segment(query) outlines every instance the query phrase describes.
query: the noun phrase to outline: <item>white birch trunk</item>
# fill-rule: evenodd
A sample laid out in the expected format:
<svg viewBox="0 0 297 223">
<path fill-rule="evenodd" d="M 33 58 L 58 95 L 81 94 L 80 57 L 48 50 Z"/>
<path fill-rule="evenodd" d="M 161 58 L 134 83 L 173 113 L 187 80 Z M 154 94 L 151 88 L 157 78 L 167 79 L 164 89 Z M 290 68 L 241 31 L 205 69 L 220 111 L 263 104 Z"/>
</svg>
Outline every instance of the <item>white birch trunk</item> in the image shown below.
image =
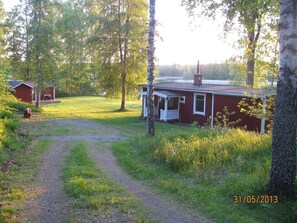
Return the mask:
<svg viewBox="0 0 297 223">
<path fill-rule="evenodd" d="M 266 189 L 267 194 L 276 195 L 290 197 L 294 197 L 294 190 L 296 171 L 296 139 L 297 117 L 297 0 L 280 0 L 280 63 L 277 87 L 277 93 L 275 109 L 274 123 L 272 145 L 272 161 L 270 175 L 270 179 Z"/>
<path fill-rule="evenodd" d="M 148 93 L 147 97 L 148 101 L 148 106 L 147 127 L 147 134 L 150 136 L 154 136 L 155 132 L 155 128 L 154 123 L 155 122 L 154 117 L 154 99 L 153 95 L 154 89 L 154 56 L 155 48 L 154 44 L 155 30 L 155 0 L 150 0 L 149 20 L 149 24 L 148 45 L 148 76 L 147 81 L 148 79 L 147 85 L 147 89 Z"/>
</svg>

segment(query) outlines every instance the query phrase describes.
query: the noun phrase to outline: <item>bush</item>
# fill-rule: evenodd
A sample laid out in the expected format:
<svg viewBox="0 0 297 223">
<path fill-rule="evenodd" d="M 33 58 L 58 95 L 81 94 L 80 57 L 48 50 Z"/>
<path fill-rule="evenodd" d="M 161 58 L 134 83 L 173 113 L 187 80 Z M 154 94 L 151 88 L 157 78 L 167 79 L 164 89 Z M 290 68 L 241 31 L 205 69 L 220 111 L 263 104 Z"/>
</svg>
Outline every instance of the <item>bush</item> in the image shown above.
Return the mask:
<svg viewBox="0 0 297 223">
<path fill-rule="evenodd" d="M 19 117 L 12 111 L 10 110 L 1 110 L 0 113 L 0 164 L 2 164 L 3 163 L 17 151 L 18 151 L 24 147 L 28 140 L 27 139 L 25 140 L 19 136 L 17 129 L 19 125 L 20 121 Z"/>
<path fill-rule="evenodd" d="M 0 119 L 5 119 L 6 118 L 11 119 L 15 119 L 16 117 L 16 115 L 12 112 L 8 110 L 3 110 L 1 111 L 0 112 Z"/>
<path fill-rule="evenodd" d="M 18 112 L 22 112 L 26 109 L 24 108 L 29 108 L 34 112 L 41 112 L 42 110 L 41 108 L 37 108 L 36 106 L 32 104 L 19 101 L 14 102 L 12 101 L 13 102 L 8 102 L 7 105 L 12 109 Z"/>
</svg>

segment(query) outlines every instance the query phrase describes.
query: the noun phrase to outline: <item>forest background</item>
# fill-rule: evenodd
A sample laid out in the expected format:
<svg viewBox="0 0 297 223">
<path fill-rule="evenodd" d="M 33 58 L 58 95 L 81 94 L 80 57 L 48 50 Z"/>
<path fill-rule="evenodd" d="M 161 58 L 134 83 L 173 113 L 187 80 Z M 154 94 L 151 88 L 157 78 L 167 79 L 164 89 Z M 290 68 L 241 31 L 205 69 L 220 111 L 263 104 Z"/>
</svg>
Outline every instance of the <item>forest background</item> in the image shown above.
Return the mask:
<svg viewBox="0 0 297 223">
<path fill-rule="evenodd" d="M 28 80 L 37 80 L 41 86 L 50 81 L 56 88 L 57 96 L 80 95 L 104 95 L 115 98 L 130 98 L 137 97 L 138 84 L 146 82 L 147 66 L 147 34 L 148 6 L 146 0 L 108 0 L 38 1 L 22 0 L 20 4 L 16 6 L 9 12 L 4 13 L 3 6 L 1 0 L 1 36 L 2 42 L 1 47 L 2 69 L 5 79 Z M 261 29 L 255 55 L 255 86 L 266 84 L 277 75 L 278 47 L 277 43 L 278 37 L 278 32 L 275 26 L 277 22 L 275 14 L 271 14 L 261 17 Z M 234 48 L 238 49 L 239 54 L 222 63 L 208 64 L 201 64 L 201 70 L 205 79 L 222 80 L 236 80 L 244 83 L 247 71 L 248 41 L 244 28 L 234 21 L 234 29 L 238 29 L 238 41 L 233 43 Z M 171 76 L 187 80 L 192 80 L 193 75 L 196 71 L 196 65 L 175 65 L 158 65 L 156 75 L 160 77 Z M 231 26 L 225 28 L 226 39 Z M 159 38 L 162 38 L 162 33 L 158 33 Z M 157 23 L 157 27 L 163 25 Z"/>
</svg>

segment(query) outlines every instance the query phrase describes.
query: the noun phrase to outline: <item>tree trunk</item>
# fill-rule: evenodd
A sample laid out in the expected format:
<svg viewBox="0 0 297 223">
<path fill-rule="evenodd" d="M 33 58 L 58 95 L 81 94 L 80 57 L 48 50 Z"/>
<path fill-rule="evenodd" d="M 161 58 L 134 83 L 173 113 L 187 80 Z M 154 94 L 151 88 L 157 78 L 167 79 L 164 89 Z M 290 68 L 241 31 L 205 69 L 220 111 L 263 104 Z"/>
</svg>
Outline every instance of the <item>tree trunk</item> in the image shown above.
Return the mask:
<svg viewBox="0 0 297 223">
<path fill-rule="evenodd" d="M 154 98 L 153 94 L 154 90 L 154 56 L 155 48 L 154 44 L 155 30 L 155 0 L 150 0 L 149 30 L 148 41 L 148 76 L 147 81 L 148 79 L 147 88 L 148 109 L 147 122 L 147 133 L 150 137 L 155 135 L 155 128 L 154 121 L 155 123 L 154 112 Z"/>
<path fill-rule="evenodd" d="M 126 110 L 125 100 L 126 98 L 126 71 L 123 71 L 122 74 L 122 97 L 120 110 L 124 111 L 125 110 Z"/>
<path fill-rule="evenodd" d="M 254 29 L 248 33 L 248 39 L 249 41 L 247 51 L 247 70 L 246 85 L 251 87 L 254 85 L 254 81 L 255 63 L 255 51 L 256 45 L 255 34 Z"/>
<path fill-rule="evenodd" d="M 296 0 L 280 0 L 280 65 L 277 88 L 277 93 L 275 109 L 274 125 L 272 138 L 272 159 L 269 183 L 266 188 L 266 192 L 271 195 L 276 195 L 294 198 L 294 193 L 296 170 L 296 139 L 297 117 L 297 53 L 296 55 L 297 49 L 297 4 Z"/>
<path fill-rule="evenodd" d="M 36 29 L 35 32 L 35 49 L 36 67 L 36 71 L 37 87 L 36 92 L 37 90 L 36 100 L 36 104 L 35 102 L 36 107 L 40 107 L 40 95 L 41 79 L 41 75 L 40 56 L 40 35 L 41 17 L 41 3 L 42 2 L 38 1 L 34 4 L 36 4 L 34 8 L 35 12 L 34 11 Z"/>
</svg>

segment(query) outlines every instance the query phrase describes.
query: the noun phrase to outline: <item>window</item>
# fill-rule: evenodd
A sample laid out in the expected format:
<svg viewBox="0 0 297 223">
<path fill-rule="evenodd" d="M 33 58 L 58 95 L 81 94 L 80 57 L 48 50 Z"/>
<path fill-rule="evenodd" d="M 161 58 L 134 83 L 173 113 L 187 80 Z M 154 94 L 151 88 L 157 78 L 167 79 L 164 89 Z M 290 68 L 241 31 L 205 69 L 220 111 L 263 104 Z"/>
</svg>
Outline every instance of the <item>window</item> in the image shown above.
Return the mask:
<svg viewBox="0 0 297 223">
<path fill-rule="evenodd" d="M 194 102 L 193 113 L 196 114 L 205 115 L 205 108 L 206 100 L 206 96 L 205 94 L 201 94 L 195 93 L 194 96 Z"/>
<path fill-rule="evenodd" d="M 168 102 L 168 110 L 174 110 L 178 109 L 178 98 L 176 97 L 172 98 L 170 98 Z"/>
</svg>

